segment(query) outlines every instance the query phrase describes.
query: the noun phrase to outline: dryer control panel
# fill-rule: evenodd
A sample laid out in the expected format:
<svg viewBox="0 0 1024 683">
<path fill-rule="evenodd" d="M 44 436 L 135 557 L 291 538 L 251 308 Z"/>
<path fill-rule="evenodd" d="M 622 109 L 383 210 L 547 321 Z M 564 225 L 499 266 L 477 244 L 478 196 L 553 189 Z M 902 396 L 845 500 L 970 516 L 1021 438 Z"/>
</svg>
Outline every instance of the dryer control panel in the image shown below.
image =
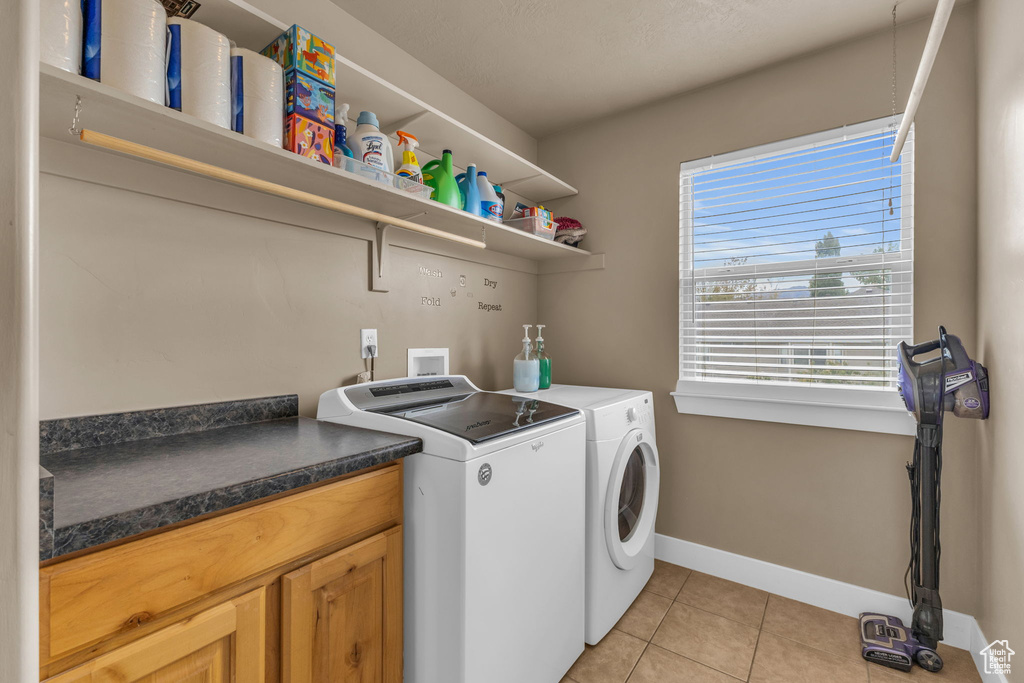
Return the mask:
<svg viewBox="0 0 1024 683">
<path fill-rule="evenodd" d="M 625 408 L 626 424 L 631 427 L 648 425 L 653 419 L 653 406 L 649 397 L 646 397 Z"/>
</svg>

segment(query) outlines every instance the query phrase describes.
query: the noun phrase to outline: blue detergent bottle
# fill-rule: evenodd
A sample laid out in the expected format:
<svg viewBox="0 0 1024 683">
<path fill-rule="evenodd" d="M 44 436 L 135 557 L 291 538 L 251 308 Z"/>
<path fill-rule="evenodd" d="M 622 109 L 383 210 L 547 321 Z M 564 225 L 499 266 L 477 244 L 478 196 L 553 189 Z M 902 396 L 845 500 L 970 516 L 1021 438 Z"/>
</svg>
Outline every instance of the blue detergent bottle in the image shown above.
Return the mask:
<svg viewBox="0 0 1024 683">
<path fill-rule="evenodd" d="M 484 217 L 478 181 L 478 176 L 475 164 L 468 164 L 466 173 L 457 175 L 458 184 L 463 201 L 463 210 L 474 215 Z"/>
</svg>

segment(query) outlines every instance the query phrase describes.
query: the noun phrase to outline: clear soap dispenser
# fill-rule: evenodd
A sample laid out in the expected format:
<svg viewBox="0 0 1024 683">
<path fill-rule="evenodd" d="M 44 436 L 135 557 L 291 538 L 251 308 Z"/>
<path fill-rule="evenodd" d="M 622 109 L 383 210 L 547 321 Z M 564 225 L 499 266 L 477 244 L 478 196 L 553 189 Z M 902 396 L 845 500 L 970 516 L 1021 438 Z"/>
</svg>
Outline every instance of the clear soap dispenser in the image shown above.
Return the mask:
<svg viewBox="0 0 1024 683">
<path fill-rule="evenodd" d="M 545 325 L 538 324 L 538 337 L 536 338 L 537 348 L 536 356 L 539 362 L 539 390 L 549 389 L 552 383 L 551 360 L 550 356 L 545 351 L 544 344 L 544 340 L 542 335 Z"/>
<path fill-rule="evenodd" d="M 514 359 L 514 370 L 513 374 L 514 388 L 517 392 L 528 393 L 538 391 L 540 380 L 540 365 L 539 360 L 533 351 L 528 332 L 531 325 L 524 325 L 523 351 Z"/>
</svg>

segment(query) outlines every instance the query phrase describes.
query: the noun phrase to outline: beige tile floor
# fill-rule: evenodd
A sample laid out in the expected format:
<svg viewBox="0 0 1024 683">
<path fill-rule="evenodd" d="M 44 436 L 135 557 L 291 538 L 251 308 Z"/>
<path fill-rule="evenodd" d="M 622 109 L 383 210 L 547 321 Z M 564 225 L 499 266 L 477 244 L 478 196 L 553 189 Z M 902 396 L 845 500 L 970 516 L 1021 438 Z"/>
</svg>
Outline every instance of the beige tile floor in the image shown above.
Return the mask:
<svg viewBox="0 0 1024 683">
<path fill-rule="evenodd" d="M 865 662 L 860 654 L 857 620 L 849 617 L 660 561 L 645 589 L 614 628 L 597 646 L 588 646 L 561 683 L 734 683 L 738 680 L 753 683 L 896 683 L 902 680 L 915 680 L 919 683 L 980 683 L 981 679 L 969 652 L 940 644 L 939 651 L 946 665 L 935 675 L 916 667 L 908 674 Z"/>
</svg>

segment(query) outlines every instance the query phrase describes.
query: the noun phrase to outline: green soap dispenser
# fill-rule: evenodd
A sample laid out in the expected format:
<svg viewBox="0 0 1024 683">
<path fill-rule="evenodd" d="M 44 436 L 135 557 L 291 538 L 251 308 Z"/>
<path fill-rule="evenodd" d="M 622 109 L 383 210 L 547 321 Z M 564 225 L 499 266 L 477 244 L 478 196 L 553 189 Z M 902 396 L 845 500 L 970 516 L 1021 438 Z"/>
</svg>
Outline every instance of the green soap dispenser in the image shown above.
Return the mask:
<svg viewBox="0 0 1024 683">
<path fill-rule="evenodd" d="M 538 334 L 536 339 L 537 347 L 536 357 L 539 359 L 539 389 L 542 390 L 550 388 L 552 383 L 551 357 L 545 352 L 544 341 L 542 334 L 543 329 L 546 325 L 537 324 Z"/>
</svg>

